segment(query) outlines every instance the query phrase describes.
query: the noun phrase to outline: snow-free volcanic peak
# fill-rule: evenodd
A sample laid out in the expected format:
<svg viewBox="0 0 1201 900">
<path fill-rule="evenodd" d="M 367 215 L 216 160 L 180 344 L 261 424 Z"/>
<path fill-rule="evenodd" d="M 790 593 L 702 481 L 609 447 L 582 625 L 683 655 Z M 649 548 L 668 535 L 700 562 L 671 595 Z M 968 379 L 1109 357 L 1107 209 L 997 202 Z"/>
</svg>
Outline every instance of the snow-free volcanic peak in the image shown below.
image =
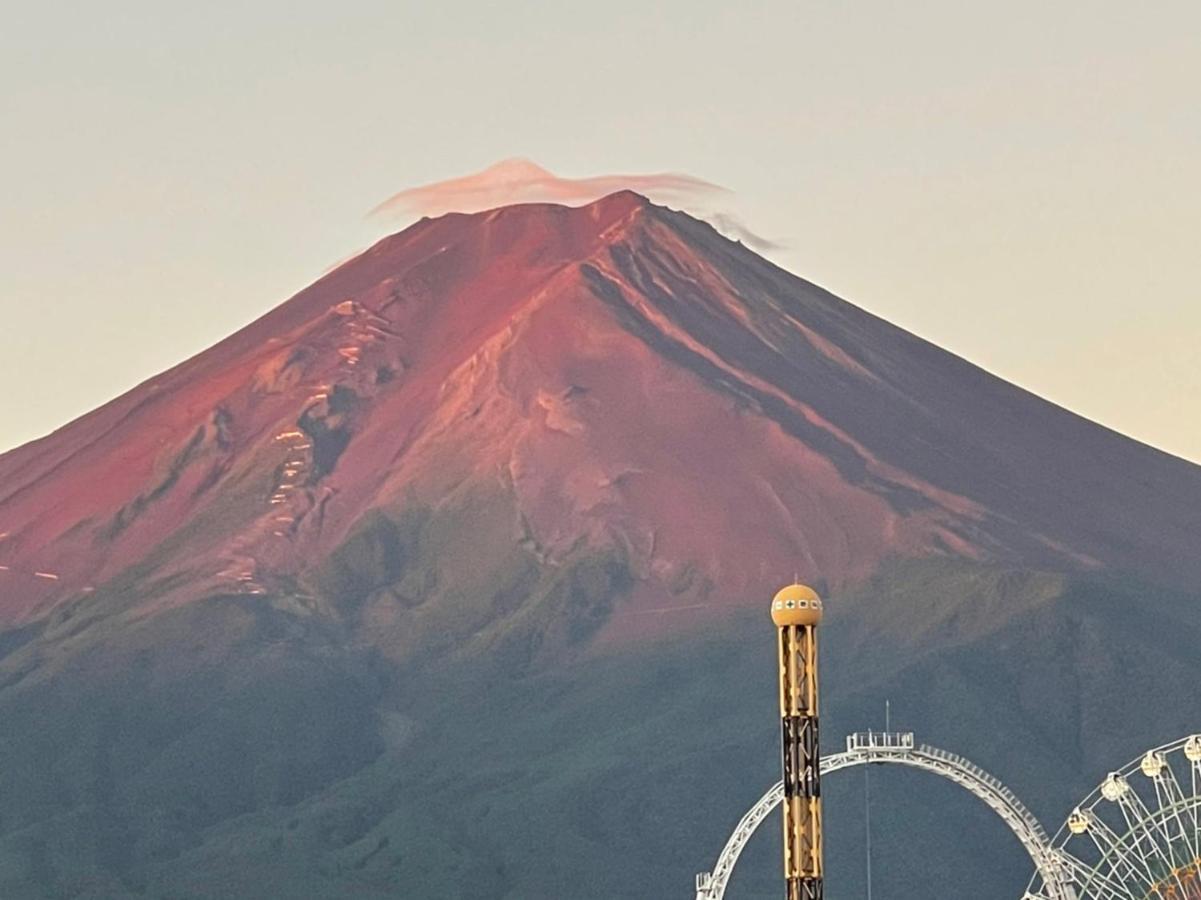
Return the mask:
<svg viewBox="0 0 1201 900">
<path fill-rule="evenodd" d="M 462 525 L 490 531 L 479 540 L 498 557 L 521 546 L 549 566 L 586 547 L 619 555 L 632 581 L 602 627 L 620 633 L 623 621 L 686 605 L 715 612 L 756 601 L 786 572 L 840 586 L 869 576 L 884 558 L 938 555 L 1017 560 L 1069 570 L 1113 566 L 1194 578 L 1201 570 L 1187 538 L 1201 500 L 1198 470 L 1056 408 L 784 272 L 691 218 L 623 190 L 580 208 L 532 203 L 423 221 L 380 242 L 230 338 L 51 435 L 0 458 L 0 618 L 13 623 L 35 618 L 123 579 L 139 578 L 146 605 L 180 604 L 219 592 L 320 597 L 314 571 L 375 512 L 417 504 L 434 510 L 486 496 L 489 517 Z"/>
</svg>

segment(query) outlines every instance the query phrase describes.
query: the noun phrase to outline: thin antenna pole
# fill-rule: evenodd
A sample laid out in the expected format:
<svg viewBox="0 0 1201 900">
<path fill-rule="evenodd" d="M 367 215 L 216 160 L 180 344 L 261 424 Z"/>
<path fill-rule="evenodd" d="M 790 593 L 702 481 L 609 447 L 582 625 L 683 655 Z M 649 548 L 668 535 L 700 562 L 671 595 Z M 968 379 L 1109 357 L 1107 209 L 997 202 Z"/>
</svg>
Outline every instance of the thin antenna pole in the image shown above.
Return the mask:
<svg viewBox="0 0 1201 900">
<path fill-rule="evenodd" d="M 886 715 L 885 732 L 891 732 L 890 723 L 890 700 L 886 698 Z"/>
<path fill-rule="evenodd" d="M 870 782 L 870 766 L 864 766 L 865 821 L 866 871 L 866 892 L 867 900 L 872 900 L 872 860 L 871 827 Z"/>
</svg>

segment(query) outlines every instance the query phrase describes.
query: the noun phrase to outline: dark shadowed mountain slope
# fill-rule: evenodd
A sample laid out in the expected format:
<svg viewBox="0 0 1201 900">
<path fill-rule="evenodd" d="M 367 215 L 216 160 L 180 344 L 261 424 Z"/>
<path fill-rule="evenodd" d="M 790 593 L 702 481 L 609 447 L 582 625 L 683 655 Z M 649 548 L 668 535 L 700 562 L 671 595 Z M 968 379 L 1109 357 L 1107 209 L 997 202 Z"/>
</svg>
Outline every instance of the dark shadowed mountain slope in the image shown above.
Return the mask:
<svg viewBox="0 0 1201 900">
<path fill-rule="evenodd" d="M 44 439 L 0 457 L 0 895 L 23 896 L 260 896 L 264 882 L 279 896 L 653 897 L 686 895 L 693 870 L 708 867 L 731 826 L 772 777 L 774 739 L 766 597 L 795 571 L 833 594 L 826 654 L 827 739 L 864 725 L 887 693 L 927 739 L 970 756 L 1016 786 L 1040 815 L 1062 818 L 1073 795 L 1141 748 L 1198 724 L 1201 470 L 1059 409 L 780 270 L 699 222 L 623 192 L 578 210 L 539 204 L 421 222 L 373 247 L 227 340 Z M 879 880 L 896 896 L 1018 896 L 1025 863 L 968 801 L 901 778 L 879 820 L 887 860 L 890 822 L 920 822 L 937 859 L 913 873 L 899 851 Z M 854 897 L 858 849 L 853 790 L 833 787 L 832 882 Z M 742 897 L 775 892 L 767 843 L 749 856 Z"/>
</svg>

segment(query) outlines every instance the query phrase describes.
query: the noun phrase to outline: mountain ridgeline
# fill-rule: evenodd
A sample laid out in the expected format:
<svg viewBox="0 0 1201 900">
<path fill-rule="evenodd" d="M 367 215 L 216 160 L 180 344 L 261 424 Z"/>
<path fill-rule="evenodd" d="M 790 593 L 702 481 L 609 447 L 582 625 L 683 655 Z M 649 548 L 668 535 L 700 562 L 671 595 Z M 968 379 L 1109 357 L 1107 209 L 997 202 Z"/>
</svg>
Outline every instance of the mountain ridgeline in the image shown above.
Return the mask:
<svg viewBox="0 0 1201 900">
<path fill-rule="evenodd" d="M 0 897 L 263 897 L 304 897 L 639 898 L 689 896 L 693 872 L 709 868 L 736 821 L 776 776 L 771 594 L 795 573 L 828 595 L 823 656 L 823 737 L 832 752 L 847 732 L 879 724 L 884 699 L 920 739 L 966 755 L 1012 786 L 1051 830 L 1100 777 L 1147 747 L 1200 728 L 1201 470 L 1046 402 L 780 269 L 698 221 L 625 192 L 580 208 L 533 204 L 421 221 L 369 249 L 228 339 L 49 436 L 0 457 Z M 1015 839 L 974 800 L 925 775 L 873 773 L 874 885 L 888 897 L 1018 897 L 1031 869 Z M 862 893 L 863 782 L 838 774 L 826 785 L 831 896 Z M 778 896 L 776 828 L 752 841 L 729 896 Z"/>
</svg>

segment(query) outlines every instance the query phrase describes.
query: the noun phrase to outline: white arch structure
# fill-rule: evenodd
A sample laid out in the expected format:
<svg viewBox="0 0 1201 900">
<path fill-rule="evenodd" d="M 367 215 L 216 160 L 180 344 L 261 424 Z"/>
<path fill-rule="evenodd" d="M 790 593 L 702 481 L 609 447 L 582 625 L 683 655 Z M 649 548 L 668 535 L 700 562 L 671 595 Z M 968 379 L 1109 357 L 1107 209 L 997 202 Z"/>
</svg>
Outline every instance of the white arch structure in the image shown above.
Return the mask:
<svg viewBox="0 0 1201 900">
<path fill-rule="evenodd" d="M 934 773 L 964 788 L 981 800 L 1008 825 L 1034 862 L 1049 900 L 1076 900 L 1068 865 L 1054 849 L 1042 825 L 1016 796 L 996 778 L 960 756 L 927 745 L 915 746 L 912 733 L 880 733 L 868 732 L 848 736 L 846 752 L 822 758 L 821 771 L 823 776 L 848 767 L 872 764 L 899 764 Z M 780 781 L 766 793 L 743 817 L 730 836 L 711 873 L 700 873 L 696 880 L 696 900 L 722 900 L 735 864 L 752 834 L 782 800 L 783 787 Z"/>
</svg>

